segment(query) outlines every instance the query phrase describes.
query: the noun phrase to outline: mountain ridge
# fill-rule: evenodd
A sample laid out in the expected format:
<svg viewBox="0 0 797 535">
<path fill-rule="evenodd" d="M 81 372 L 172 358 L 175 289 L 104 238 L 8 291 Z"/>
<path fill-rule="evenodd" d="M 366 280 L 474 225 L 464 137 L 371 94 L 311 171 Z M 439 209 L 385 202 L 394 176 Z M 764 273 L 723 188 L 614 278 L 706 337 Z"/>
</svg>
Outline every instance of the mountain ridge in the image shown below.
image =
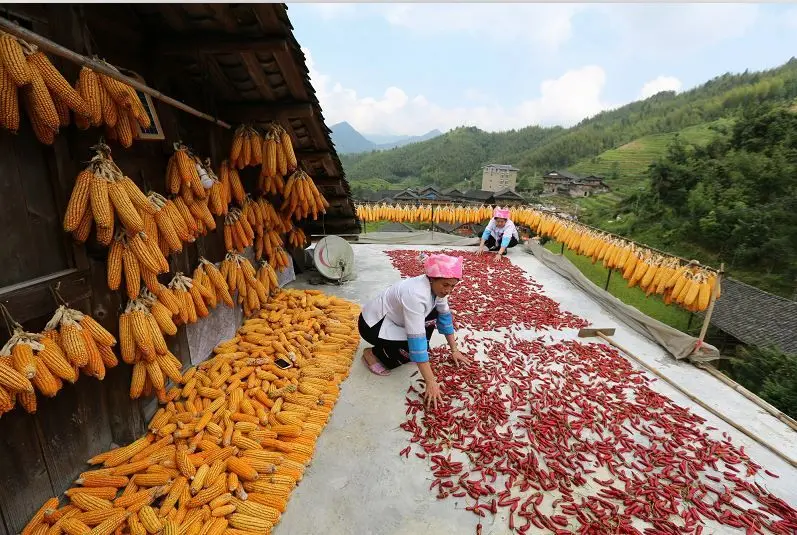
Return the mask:
<svg viewBox="0 0 797 535">
<path fill-rule="evenodd" d="M 358 131 L 347 121 L 342 121 L 330 127 L 333 142 L 339 154 L 352 154 L 385 150 L 404 146 L 413 143 L 425 141 L 443 135 L 439 129 L 435 129 L 420 135 L 392 135 L 364 134 Z"/>
</svg>

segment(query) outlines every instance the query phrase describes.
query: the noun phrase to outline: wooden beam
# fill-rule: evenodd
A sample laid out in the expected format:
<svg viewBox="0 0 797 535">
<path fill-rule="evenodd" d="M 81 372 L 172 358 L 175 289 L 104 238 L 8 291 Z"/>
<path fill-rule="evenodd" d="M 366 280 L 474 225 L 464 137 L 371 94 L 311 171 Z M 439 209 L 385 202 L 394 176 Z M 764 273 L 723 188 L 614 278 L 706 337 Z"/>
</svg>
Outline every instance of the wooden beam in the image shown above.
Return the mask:
<svg viewBox="0 0 797 535">
<path fill-rule="evenodd" d="M 167 23 L 173 30 L 182 31 L 186 29 L 186 25 L 179 8 L 178 4 L 163 3 L 159 7 L 159 11 L 166 21 Z"/>
<path fill-rule="evenodd" d="M 254 121 L 258 120 L 269 121 L 277 119 L 281 116 L 293 118 L 300 118 L 311 117 L 313 113 L 313 107 L 311 103 L 307 102 L 283 101 L 266 102 L 264 101 L 255 101 L 251 102 L 220 102 L 219 107 L 220 113 L 234 121 Z"/>
<path fill-rule="evenodd" d="M 0 288 L 0 299 L 8 308 L 13 318 L 20 324 L 42 316 L 58 307 L 50 287 L 55 288 L 60 282 L 59 293 L 67 303 L 73 303 L 90 297 L 92 292 L 86 272 L 75 269 L 69 269 L 13 285 Z"/>
<path fill-rule="evenodd" d="M 171 55 L 192 55 L 198 53 L 210 54 L 219 53 L 262 52 L 272 53 L 282 50 L 287 50 L 287 44 L 284 37 L 276 36 L 268 36 L 253 38 L 242 37 L 217 33 L 204 33 L 187 37 L 176 37 L 160 40 L 154 45 L 155 51 L 160 54 Z"/>
<path fill-rule="evenodd" d="M 323 159 L 331 156 L 331 152 L 328 150 L 311 150 L 308 149 L 296 151 L 296 155 L 298 159 L 313 161 Z"/>
<path fill-rule="evenodd" d="M 238 26 L 236 21 L 230 12 L 228 4 L 213 3 L 215 4 L 207 4 L 207 7 L 213 12 L 215 16 L 222 24 L 225 30 L 229 32 L 233 32 L 236 31 Z"/>
<path fill-rule="evenodd" d="M 266 77 L 262 66 L 258 60 L 254 52 L 242 52 L 241 55 L 243 62 L 249 74 L 262 96 L 269 101 L 274 101 L 275 97 L 270 85 Z"/>
<path fill-rule="evenodd" d="M 239 94 L 230 81 L 224 73 L 221 67 L 216 60 L 211 56 L 207 56 L 203 61 L 207 67 L 209 76 L 225 99 L 233 99 L 238 98 Z"/>
<path fill-rule="evenodd" d="M 274 52 L 274 56 L 290 93 L 295 99 L 308 100 L 308 93 L 305 84 L 305 80 L 306 74 L 300 70 L 299 63 L 304 64 L 304 60 L 296 58 L 293 50 L 287 46 L 282 50 Z"/>
</svg>

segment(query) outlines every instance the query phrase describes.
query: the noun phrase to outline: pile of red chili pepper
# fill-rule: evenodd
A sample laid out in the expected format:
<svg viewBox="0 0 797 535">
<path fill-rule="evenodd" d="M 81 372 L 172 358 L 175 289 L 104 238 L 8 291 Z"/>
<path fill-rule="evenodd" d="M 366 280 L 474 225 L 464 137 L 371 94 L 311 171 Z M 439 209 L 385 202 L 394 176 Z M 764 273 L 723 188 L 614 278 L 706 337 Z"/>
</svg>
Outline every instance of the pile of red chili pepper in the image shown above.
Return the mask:
<svg viewBox="0 0 797 535">
<path fill-rule="evenodd" d="M 579 328 L 588 325 L 586 321 L 568 312 L 561 311 L 557 302 L 540 293 L 542 287 L 530 279 L 522 269 L 511 264 L 506 258 L 496 261 L 494 254 L 477 255 L 473 253 L 459 251 L 452 253 L 465 258 L 463 279 L 448 299 L 454 313 L 455 327 L 482 330 L 491 330 L 501 327 L 513 327 L 529 329 L 554 328 Z M 395 268 L 399 270 L 404 278 L 423 274 L 423 266 L 419 258 L 421 251 L 405 250 L 386 251 Z M 423 254 L 452 254 L 451 251 L 430 251 Z"/>
<path fill-rule="evenodd" d="M 749 533 L 797 534 L 797 510 L 767 490 L 764 475 L 777 477 L 749 459 L 743 448 L 734 446 L 728 435 L 704 424 L 705 420 L 649 388 L 652 381 L 613 349 L 603 344 L 568 341 L 543 344 L 543 336 L 528 338 L 527 333 L 509 332 L 497 341 L 460 331 L 460 348 L 479 359 L 469 367 L 455 367 L 442 347 L 431 349 L 432 364 L 443 391 L 444 403 L 436 409 L 423 409 L 421 380 L 409 388 L 406 402 L 408 419 L 400 426 L 411 434 L 410 443 L 400 454 L 428 460 L 434 479 L 429 487 L 441 499 L 465 500 L 467 510 L 477 515 L 476 532 L 481 534 L 484 522 L 507 516 L 510 530 L 520 533 L 591 534 L 701 534 L 703 529 L 736 528 Z M 465 281 L 455 291 L 460 300 L 474 299 Z M 401 251 L 400 257 L 418 263 L 418 251 Z M 552 320 L 551 325 L 566 324 L 574 319 Z M 453 315 L 461 314 L 452 298 Z"/>
</svg>

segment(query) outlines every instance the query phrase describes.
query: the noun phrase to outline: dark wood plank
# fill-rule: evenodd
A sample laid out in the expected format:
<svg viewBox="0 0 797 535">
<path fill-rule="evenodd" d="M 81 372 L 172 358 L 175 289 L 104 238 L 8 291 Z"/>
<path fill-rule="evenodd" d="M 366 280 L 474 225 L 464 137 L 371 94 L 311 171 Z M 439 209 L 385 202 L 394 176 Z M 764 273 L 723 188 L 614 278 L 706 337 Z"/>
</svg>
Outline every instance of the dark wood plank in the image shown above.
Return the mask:
<svg viewBox="0 0 797 535">
<path fill-rule="evenodd" d="M 216 53 L 237 53 L 246 51 L 253 52 L 272 52 L 286 49 L 286 42 L 283 36 L 267 36 L 252 38 L 242 37 L 228 34 L 206 33 L 204 34 L 194 34 L 184 37 L 167 37 L 156 42 L 153 49 L 157 54 L 168 55 L 183 55 L 199 53 L 211 54 Z"/>
<path fill-rule="evenodd" d="M 108 416 L 108 410 L 103 390 L 107 387 L 95 378 L 82 375 L 74 385 L 66 383 L 53 399 L 39 396 L 39 405 L 36 415 L 44 457 L 53 488 L 58 495 L 67 489 L 79 473 L 86 469 L 86 460 L 95 455 L 108 449 L 112 438 Z"/>
<path fill-rule="evenodd" d="M 86 274 L 73 269 L 69 269 L 13 285 L 0 288 L 0 299 L 9 309 L 16 321 L 23 323 L 54 311 L 58 307 L 50 287 L 54 288 L 60 283 L 57 290 L 63 299 L 69 303 L 74 303 L 91 295 L 91 289 Z"/>
<path fill-rule="evenodd" d="M 20 406 L 0 418 L 0 454 L 0 505 L 8 531 L 13 534 L 20 533 L 37 509 L 48 499 L 56 495 L 51 484 L 38 435 L 35 418 L 24 411 Z"/>
<path fill-rule="evenodd" d="M 306 100 L 308 97 L 308 92 L 305 83 L 306 78 L 305 74 L 299 66 L 299 62 L 304 68 L 304 63 L 303 59 L 300 61 L 290 48 L 291 47 L 287 47 L 283 50 L 274 51 L 274 56 L 287 86 L 294 99 L 301 100 Z"/>
<path fill-rule="evenodd" d="M 0 255 L 3 259 L 3 268 L 0 272 L 0 285 L 8 285 L 24 280 L 24 261 L 23 250 L 28 242 L 25 233 L 17 231 L 21 221 L 26 219 L 24 204 L 19 202 L 4 202 L 4 209 L 0 211 L 0 228 L 12 230 L 0 235 Z M 0 133 L 0 198 L 18 200 L 21 196 L 18 178 L 18 172 L 17 155 L 14 149 L 14 135 L 3 129 Z"/>
<path fill-rule="evenodd" d="M 242 59 L 247 71 L 263 97 L 267 100 L 271 101 L 275 100 L 275 96 L 267 79 L 262 66 L 258 60 L 254 52 L 248 52 L 250 51 L 241 53 Z"/>
<path fill-rule="evenodd" d="M 8 535 L 9 533 L 8 528 L 7 530 L 5 519 L 2 510 L 1 506 L 0 509 L 0 535 Z"/>
<path fill-rule="evenodd" d="M 313 105 L 309 102 L 299 102 L 291 100 L 292 101 L 274 102 L 249 102 L 245 103 L 235 102 L 219 102 L 219 113 L 231 121 L 272 121 L 279 118 L 280 115 L 290 118 L 300 118 L 311 117 L 313 114 Z"/>
<path fill-rule="evenodd" d="M 210 78 L 214 83 L 215 86 L 222 97 L 227 100 L 235 100 L 240 96 L 232 84 L 215 58 L 211 55 L 203 57 L 202 61 L 206 67 Z"/>
</svg>

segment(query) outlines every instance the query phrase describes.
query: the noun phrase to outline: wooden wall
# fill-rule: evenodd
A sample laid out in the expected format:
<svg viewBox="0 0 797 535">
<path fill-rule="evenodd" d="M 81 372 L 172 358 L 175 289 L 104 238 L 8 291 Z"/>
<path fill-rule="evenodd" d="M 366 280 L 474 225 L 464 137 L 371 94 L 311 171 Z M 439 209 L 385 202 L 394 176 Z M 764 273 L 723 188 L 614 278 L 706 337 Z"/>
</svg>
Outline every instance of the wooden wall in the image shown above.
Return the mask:
<svg viewBox="0 0 797 535">
<path fill-rule="evenodd" d="M 57 307 L 49 288 L 60 281 L 60 292 L 72 307 L 89 313 L 116 335 L 119 310 L 126 300 L 122 293 L 109 291 L 106 282 L 105 259 L 108 251 L 94 242 L 93 234 L 86 246 L 76 246 L 61 227 L 63 212 L 77 174 L 91 155 L 89 149 L 104 131 L 94 128 L 82 133 L 72 126 L 63 130 L 51 148 L 37 142 L 23 113 L 22 127 L 16 135 L 0 130 L 0 257 L 4 262 L 0 275 L 0 300 L 8 307 L 12 315 L 29 330 L 40 330 Z M 84 461 L 113 444 L 124 444 L 143 434 L 145 427 L 144 406 L 152 400 L 129 400 L 130 366 L 121 363 L 108 371 L 104 381 L 82 376 L 74 386 L 66 384 L 52 400 L 40 396 L 37 414 L 31 416 L 19 407 L 0 417 L 0 535 L 18 534 L 39 506 L 51 496 L 59 496 L 85 467 Z M 28 27 L 77 52 L 100 55 L 112 63 L 139 72 L 149 84 L 170 95 L 170 76 L 135 38 L 135 32 L 124 27 L 125 18 L 115 5 L 92 7 L 91 20 L 86 20 L 79 5 L 54 4 L 50 5 L 9 5 L 3 15 L 20 18 Z M 152 189 L 163 193 L 165 169 L 172 142 L 181 139 L 202 155 L 211 156 L 217 166 L 229 146 L 229 132 L 156 102 L 156 107 L 167 141 L 136 141 L 129 150 L 110 142 L 116 164 L 145 191 Z M 217 231 L 185 248 L 183 253 L 170 259 L 172 272 L 182 271 L 190 275 L 200 254 L 215 262 L 222 259 L 224 251 L 219 218 Z M 190 363 L 184 328 L 168 341 L 174 353 L 186 364 Z M 194 95 L 172 95 L 206 110 L 214 107 L 199 87 Z M 54 59 L 56 65 L 70 82 L 77 78 L 78 66 Z M 161 282 L 168 282 L 172 274 L 161 275 Z M 8 338 L 3 328 L 0 345 Z"/>
</svg>

